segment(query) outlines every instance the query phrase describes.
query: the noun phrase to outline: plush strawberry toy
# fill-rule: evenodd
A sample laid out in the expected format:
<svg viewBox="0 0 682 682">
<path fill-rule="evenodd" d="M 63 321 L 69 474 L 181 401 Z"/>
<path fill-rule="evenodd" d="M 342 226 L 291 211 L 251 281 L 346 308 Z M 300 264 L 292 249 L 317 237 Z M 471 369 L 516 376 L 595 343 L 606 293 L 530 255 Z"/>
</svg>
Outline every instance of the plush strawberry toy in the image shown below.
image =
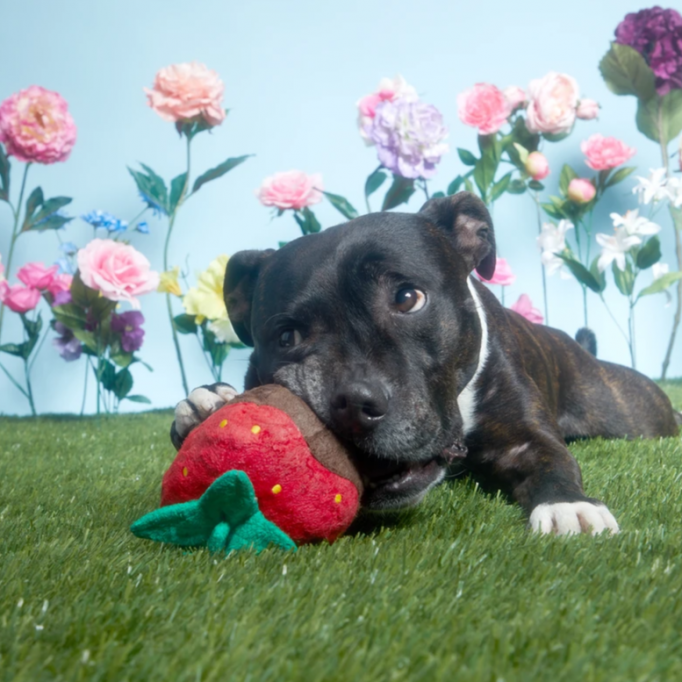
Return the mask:
<svg viewBox="0 0 682 682">
<path fill-rule="evenodd" d="M 132 531 L 140 537 L 187 545 L 206 544 L 213 549 L 249 546 L 249 533 L 255 533 L 254 548 L 259 549 L 268 545 L 267 526 L 274 524 L 270 542 L 286 547 L 283 534 L 298 544 L 327 540 L 331 543 L 346 530 L 357 514 L 362 488 L 361 480 L 345 449 L 302 400 L 281 386 L 268 385 L 245 392 L 217 411 L 190 433 L 163 478 L 161 500 L 162 507 L 133 524 Z"/>
</svg>

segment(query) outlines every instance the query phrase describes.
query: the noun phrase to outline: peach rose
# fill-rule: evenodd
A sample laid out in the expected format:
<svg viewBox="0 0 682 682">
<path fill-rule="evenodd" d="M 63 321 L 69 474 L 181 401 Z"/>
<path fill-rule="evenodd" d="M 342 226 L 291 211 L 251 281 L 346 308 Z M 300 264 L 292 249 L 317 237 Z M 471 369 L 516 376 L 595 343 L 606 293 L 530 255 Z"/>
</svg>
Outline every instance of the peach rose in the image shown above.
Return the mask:
<svg viewBox="0 0 682 682">
<path fill-rule="evenodd" d="M 222 105 L 224 85 L 216 72 L 197 62 L 171 65 L 162 69 L 156 74 L 153 89 L 144 88 L 148 98 L 148 104 L 164 120 L 172 122 L 197 120 L 202 119 L 210 126 L 217 126 L 225 119 L 225 112 Z"/>
<path fill-rule="evenodd" d="M 75 142 L 77 132 L 75 124 L 68 110 L 67 102 L 57 93 L 38 86 L 31 86 L 12 95 L 0 104 L 0 142 L 5 142 L 7 154 L 23 162 L 35 162 L 46 164 L 67 161 Z"/>
<path fill-rule="evenodd" d="M 526 126 L 531 133 L 542 133 L 555 135 L 569 132 L 575 123 L 579 92 L 578 84 L 575 79 L 568 75 L 551 72 L 542 78 L 531 81 L 528 88 L 529 103 L 527 109 Z"/>
<path fill-rule="evenodd" d="M 598 171 L 612 169 L 624 163 L 636 154 L 636 149 L 628 146 L 621 141 L 613 137 L 605 137 L 600 134 L 594 134 L 581 143 L 581 149 L 586 157 L 586 164 L 591 168 Z"/>
<path fill-rule="evenodd" d="M 318 174 L 308 175 L 301 171 L 292 170 L 287 172 L 281 172 L 266 178 L 256 193 L 259 200 L 264 206 L 272 206 L 282 209 L 291 209 L 298 210 L 321 201 L 323 187 L 322 176 Z"/>
<path fill-rule="evenodd" d="M 497 258 L 495 270 L 492 278 L 489 280 L 484 279 L 477 273 L 478 278 L 483 282 L 494 285 L 509 286 L 516 280 L 516 276 L 512 271 L 510 266 L 504 258 Z"/>
<path fill-rule="evenodd" d="M 14 312 L 23 314 L 32 310 L 38 305 L 41 297 L 40 291 L 36 289 L 19 285 L 9 286 L 5 280 L 0 283 L 0 303 L 5 305 Z"/>
<path fill-rule="evenodd" d="M 541 152 L 534 151 L 528 155 L 525 165 L 525 170 L 532 179 L 538 181 L 547 177 L 550 173 L 550 168 L 546 158 Z"/>
<path fill-rule="evenodd" d="M 151 270 L 149 261 L 132 246 L 111 240 L 95 239 L 77 253 L 77 261 L 82 281 L 90 288 L 100 291 L 105 298 L 114 301 L 127 301 L 136 309 L 140 307 L 137 296 L 156 290 L 159 283 L 159 274 Z"/>
<path fill-rule="evenodd" d="M 543 322 L 544 318 L 540 311 L 534 307 L 530 298 L 527 294 L 522 294 L 514 304 L 510 306 L 511 309 L 528 320 L 533 323 L 540 324 Z"/>
<path fill-rule="evenodd" d="M 596 118 L 599 113 L 599 104 L 595 100 L 587 99 L 581 99 L 576 110 L 576 114 L 579 119 L 588 120 Z"/>
<path fill-rule="evenodd" d="M 484 83 L 478 83 L 471 88 L 459 94 L 457 98 L 459 119 L 467 125 L 478 128 L 480 135 L 487 135 L 496 133 L 508 119 L 512 109 L 509 102 L 503 93 L 495 85 Z"/>
<path fill-rule="evenodd" d="M 48 289 L 52 283 L 59 269 L 57 265 L 47 268 L 41 263 L 33 262 L 25 265 L 17 271 L 17 278 L 27 286 L 41 290 Z"/>
<path fill-rule="evenodd" d="M 570 200 L 579 204 L 589 203 L 594 197 L 596 193 L 596 189 L 590 180 L 581 178 L 573 178 L 568 185 L 567 194 Z"/>
</svg>

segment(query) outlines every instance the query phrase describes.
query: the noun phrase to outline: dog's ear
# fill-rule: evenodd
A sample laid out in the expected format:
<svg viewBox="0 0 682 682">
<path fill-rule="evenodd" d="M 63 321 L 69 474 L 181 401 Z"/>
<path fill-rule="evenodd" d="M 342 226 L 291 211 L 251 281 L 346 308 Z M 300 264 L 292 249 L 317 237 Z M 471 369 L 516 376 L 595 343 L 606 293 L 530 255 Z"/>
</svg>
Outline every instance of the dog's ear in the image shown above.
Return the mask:
<svg viewBox="0 0 682 682">
<path fill-rule="evenodd" d="M 241 251 L 230 257 L 226 271 L 224 283 L 224 297 L 229 317 L 236 334 L 243 343 L 249 346 L 254 345 L 251 329 L 251 322 L 252 300 L 262 266 L 275 251 L 271 249 L 266 250 L 255 250 Z"/>
<path fill-rule="evenodd" d="M 448 197 L 430 199 L 420 210 L 420 214 L 450 235 L 458 252 L 466 261 L 471 272 L 474 268 L 485 279 L 491 279 L 494 275 L 496 263 L 496 247 L 492 219 L 484 203 L 472 193 L 461 192 Z"/>
</svg>

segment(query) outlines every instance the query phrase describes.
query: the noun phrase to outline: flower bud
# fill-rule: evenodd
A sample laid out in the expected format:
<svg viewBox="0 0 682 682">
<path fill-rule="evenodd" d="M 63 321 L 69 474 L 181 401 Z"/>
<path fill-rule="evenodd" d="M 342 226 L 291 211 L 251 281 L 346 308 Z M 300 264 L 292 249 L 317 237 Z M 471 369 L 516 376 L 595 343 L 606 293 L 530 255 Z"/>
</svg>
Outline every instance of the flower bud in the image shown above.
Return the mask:
<svg viewBox="0 0 682 682">
<path fill-rule="evenodd" d="M 580 99 L 576 112 L 576 116 L 580 119 L 587 120 L 593 119 L 597 117 L 599 112 L 599 104 L 595 100 L 587 99 Z"/>
<path fill-rule="evenodd" d="M 581 178 L 574 178 L 569 182 L 567 193 L 570 200 L 578 204 L 584 204 L 590 202 L 594 197 L 596 193 L 596 188 L 589 180 Z"/>
<path fill-rule="evenodd" d="M 548 162 L 546 158 L 542 153 L 536 151 L 529 154 L 525 164 L 525 169 L 529 176 L 534 180 L 541 180 L 545 178 L 549 175 L 550 171 Z"/>
</svg>

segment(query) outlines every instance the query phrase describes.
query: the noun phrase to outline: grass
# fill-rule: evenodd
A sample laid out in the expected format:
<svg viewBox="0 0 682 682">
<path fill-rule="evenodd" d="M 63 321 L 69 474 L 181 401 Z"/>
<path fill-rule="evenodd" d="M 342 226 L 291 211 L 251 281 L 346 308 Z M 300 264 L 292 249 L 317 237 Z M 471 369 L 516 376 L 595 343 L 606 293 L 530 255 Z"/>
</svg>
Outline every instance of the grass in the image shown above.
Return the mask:
<svg viewBox="0 0 682 682">
<path fill-rule="evenodd" d="M 363 522 L 363 530 L 329 545 L 301 547 L 295 554 L 269 550 L 257 556 L 247 553 L 215 558 L 203 550 L 190 553 L 137 539 L 127 530 L 132 521 L 157 506 L 161 475 L 174 455 L 167 436 L 171 413 L 160 412 L 95 420 L 74 418 L 0 419 L 0 679 L 21 682 L 49 680 L 183 681 L 208 680 L 499 680 L 503 681 L 682 680 L 682 440 L 676 439 L 637 442 L 593 441 L 572 446 L 582 466 L 587 492 L 606 501 L 622 525 L 619 537 L 538 537 L 526 532 L 519 509 L 480 493 L 470 481 L 438 487 L 418 509 L 379 525 Z M 666 384 L 679 410 L 682 406 L 682 381 Z"/>
</svg>

